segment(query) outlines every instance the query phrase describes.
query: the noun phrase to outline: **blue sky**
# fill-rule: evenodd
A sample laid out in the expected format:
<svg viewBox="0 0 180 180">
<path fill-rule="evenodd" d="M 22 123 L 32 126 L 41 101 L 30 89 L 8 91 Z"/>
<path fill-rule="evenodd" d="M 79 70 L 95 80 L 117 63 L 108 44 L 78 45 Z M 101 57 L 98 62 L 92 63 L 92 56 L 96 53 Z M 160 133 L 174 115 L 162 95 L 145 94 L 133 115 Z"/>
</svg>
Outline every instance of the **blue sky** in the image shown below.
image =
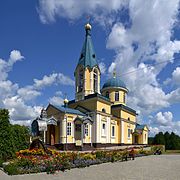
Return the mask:
<svg viewBox="0 0 180 180">
<path fill-rule="evenodd" d="M 39 110 L 50 102 L 58 105 L 62 104 L 65 92 L 70 100 L 74 98 L 74 70 L 77 64 L 85 35 L 84 26 L 87 21 L 87 17 L 90 16 L 90 22 L 92 26 L 92 38 L 102 73 L 101 78 L 101 85 L 111 76 L 114 69 L 120 77 L 126 84 L 130 91 L 128 95 L 128 105 L 136 110 L 139 114 L 138 118 L 141 123 L 145 123 L 149 125 L 152 135 L 160 131 L 174 131 L 180 135 L 180 86 L 180 51 L 179 0 L 167 1 L 145 1 L 141 0 L 137 1 L 133 0 L 122 1 L 116 0 L 109 1 L 89 0 L 85 2 L 80 0 L 60 1 L 36 0 L 26 1 L 21 0 L 15 1 L 6 0 L 0 3 L 0 71 L 1 75 L 0 80 L 0 107 L 10 109 L 11 121 L 23 123 L 34 118 L 39 115 Z"/>
</svg>

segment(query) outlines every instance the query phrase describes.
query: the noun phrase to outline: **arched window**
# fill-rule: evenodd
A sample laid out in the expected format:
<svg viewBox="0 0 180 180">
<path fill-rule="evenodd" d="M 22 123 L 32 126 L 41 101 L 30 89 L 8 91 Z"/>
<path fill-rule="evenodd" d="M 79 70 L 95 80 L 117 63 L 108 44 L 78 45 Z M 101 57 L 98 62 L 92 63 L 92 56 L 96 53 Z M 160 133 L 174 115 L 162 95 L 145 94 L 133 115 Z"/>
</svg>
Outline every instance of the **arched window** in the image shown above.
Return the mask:
<svg viewBox="0 0 180 180">
<path fill-rule="evenodd" d="M 115 94 L 115 101 L 119 101 L 119 91 L 116 91 Z"/>
<path fill-rule="evenodd" d="M 96 69 L 95 68 L 93 75 L 94 85 L 94 89 L 93 87 L 94 91 L 94 92 L 98 92 L 98 74 Z"/>
<path fill-rule="evenodd" d="M 78 92 L 81 92 L 83 89 L 83 69 L 81 69 L 79 70 L 79 74 L 78 79 L 79 77 L 78 82 Z"/>
<path fill-rule="evenodd" d="M 103 113 L 106 113 L 106 111 L 104 107 L 102 110 Z"/>
<path fill-rule="evenodd" d="M 107 91 L 105 96 L 108 98 L 109 98 L 109 92 Z"/>
</svg>

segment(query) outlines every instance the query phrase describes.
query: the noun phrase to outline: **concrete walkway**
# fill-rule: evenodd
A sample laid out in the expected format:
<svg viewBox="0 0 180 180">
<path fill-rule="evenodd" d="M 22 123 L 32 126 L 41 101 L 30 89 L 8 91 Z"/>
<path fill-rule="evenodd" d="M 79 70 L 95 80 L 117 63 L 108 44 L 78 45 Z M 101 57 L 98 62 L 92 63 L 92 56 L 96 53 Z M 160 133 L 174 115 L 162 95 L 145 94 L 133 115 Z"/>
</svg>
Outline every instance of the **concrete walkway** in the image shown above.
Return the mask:
<svg viewBox="0 0 180 180">
<path fill-rule="evenodd" d="M 0 180 L 85 180 L 140 180 L 180 180 L 180 155 L 159 155 L 155 156 L 150 156 L 137 158 L 133 161 L 121 162 L 111 163 L 107 163 L 99 165 L 96 165 L 89 167 L 81 169 L 72 169 L 65 172 L 59 172 L 53 175 L 47 175 L 46 173 L 26 175 L 8 176 L 1 171 L 0 172 Z"/>
</svg>

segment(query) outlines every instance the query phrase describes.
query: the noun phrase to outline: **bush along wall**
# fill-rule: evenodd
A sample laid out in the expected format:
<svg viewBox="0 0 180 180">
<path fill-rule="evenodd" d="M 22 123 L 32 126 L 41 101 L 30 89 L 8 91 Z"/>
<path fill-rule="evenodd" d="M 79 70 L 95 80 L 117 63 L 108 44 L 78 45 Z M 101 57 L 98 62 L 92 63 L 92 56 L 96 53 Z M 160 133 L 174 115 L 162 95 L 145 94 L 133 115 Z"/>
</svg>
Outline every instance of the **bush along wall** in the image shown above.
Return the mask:
<svg viewBox="0 0 180 180">
<path fill-rule="evenodd" d="M 87 167 L 91 165 L 99 164 L 109 162 L 114 162 L 126 160 L 131 158 L 130 155 L 130 151 L 126 150 L 97 151 L 87 152 L 89 153 L 83 152 L 59 152 L 55 150 L 52 150 L 48 149 L 50 153 L 46 153 L 41 149 L 36 149 L 30 150 L 26 149 L 28 150 L 22 150 L 16 153 L 16 158 L 8 164 L 9 165 L 4 166 L 4 171 L 10 175 L 22 174 L 33 173 L 44 172 L 51 173 L 55 173 L 55 171 L 65 171 L 66 169 Z M 135 156 L 149 155 L 154 153 L 151 151 L 146 151 L 142 149 L 138 149 L 133 151 Z"/>
</svg>

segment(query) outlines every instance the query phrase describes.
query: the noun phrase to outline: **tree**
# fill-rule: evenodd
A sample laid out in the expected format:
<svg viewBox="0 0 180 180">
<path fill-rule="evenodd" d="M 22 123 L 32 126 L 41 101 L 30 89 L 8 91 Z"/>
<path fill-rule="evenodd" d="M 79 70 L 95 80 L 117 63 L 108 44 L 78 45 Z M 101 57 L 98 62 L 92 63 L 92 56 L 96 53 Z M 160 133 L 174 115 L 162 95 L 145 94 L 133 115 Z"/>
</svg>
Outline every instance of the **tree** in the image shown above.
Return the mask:
<svg viewBox="0 0 180 180">
<path fill-rule="evenodd" d="M 18 125 L 11 125 L 9 121 L 9 114 L 8 110 L 4 109 L 0 109 L 0 160 L 6 161 L 6 160 L 14 157 L 15 156 L 15 152 L 19 151 L 19 150 L 28 148 L 29 144 L 29 131 L 27 127 Z"/>
<path fill-rule="evenodd" d="M 162 132 L 159 132 L 159 133 L 155 135 L 153 144 L 158 144 L 165 145 L 165 140 L 164 136 Z"/>
<path fill-rule="evenodd" d="M 170 136 L 170 149 L 172 150 L 176 150 L 180 149 L 180 137 L 178 135 L 174 135 L 176 134 L 172 132 Z"/>
<path fill-rule="evenodd" d="M 15 150 L 14 146 L 12 133 L 11 126 L 9 122 L 9 114 L 8 110 L 4 109 L 0 109 L 0 159 L 7 160 L 8 158 L 12 158 L 14 154 L 14 150 Z"/>
<path fill-rule="evenodd" d="M 12 131 L 13 139 L 15 150 L 16 152 L 22 149 L 24 149 L 28 148 L 29 144 L 29 131 L 27 127 L 18 125 L 12 125 L 11 127 Z"/>
<path fill-rule="evenodd" d="M 170 135 L 169 132 L 165 132 L 164 136 L 165 140 L 165 149 L 169 150 L 171 147 Z"/>
</svg>

